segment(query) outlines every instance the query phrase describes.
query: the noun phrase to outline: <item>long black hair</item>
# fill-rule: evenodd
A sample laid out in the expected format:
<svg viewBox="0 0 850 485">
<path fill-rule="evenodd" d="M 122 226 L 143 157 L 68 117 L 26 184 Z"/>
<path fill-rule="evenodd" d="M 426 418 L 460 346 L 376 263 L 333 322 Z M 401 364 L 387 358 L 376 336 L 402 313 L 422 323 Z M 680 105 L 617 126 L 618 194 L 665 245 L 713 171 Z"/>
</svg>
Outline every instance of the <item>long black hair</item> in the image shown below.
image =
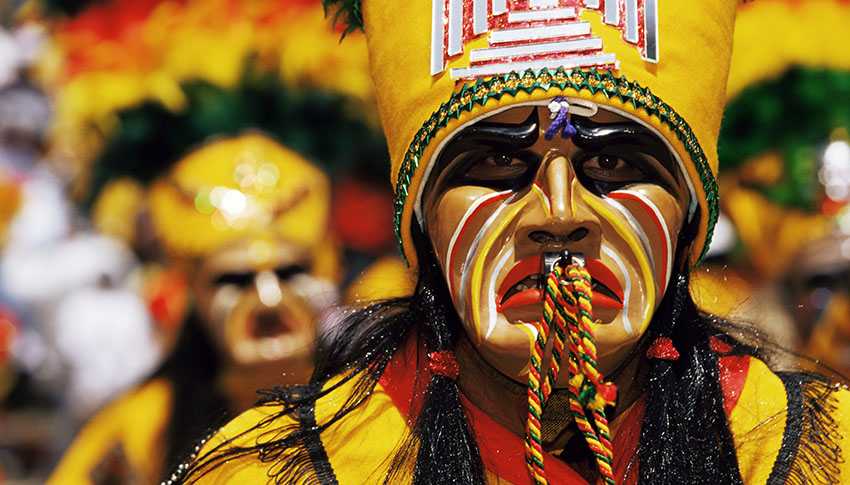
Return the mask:
<svg viewBox="0 0 850 485">
<path fill-rule="evenodd" d="M 206 433 L 211 423 L 223 423 L 227 417 L 228 404 L 225 397 L 218 391 L 216 380 L 220 367 L 220 359 L 214 345 L 204 329 L 197 312 L 193 309 L 187 317 L 180 331 L 180 335 L 173 350 L 150 380 L 165 380 L 171 391 L 171 406 L 165 429 L 165 454 L 160 473 L 164 479 L 180 464 L 180 460 Z"/>
</svg>

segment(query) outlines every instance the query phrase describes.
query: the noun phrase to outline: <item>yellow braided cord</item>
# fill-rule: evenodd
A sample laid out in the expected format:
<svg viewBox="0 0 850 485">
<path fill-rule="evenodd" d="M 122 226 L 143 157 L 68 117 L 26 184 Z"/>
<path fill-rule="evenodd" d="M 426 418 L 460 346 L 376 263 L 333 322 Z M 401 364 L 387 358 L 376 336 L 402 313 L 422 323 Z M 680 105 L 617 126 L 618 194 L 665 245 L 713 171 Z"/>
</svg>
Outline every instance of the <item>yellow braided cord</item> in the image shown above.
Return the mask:
<svg viewBox="0 0 850 485">
<path fill-rule="evenodd" d="M 541 371 L 544 350 L 549 337 L 550 322 L 552 322 L 551 314 L 547 319 L 544 303 L 544 315 L 539 322 L 539 326 L 533 349 L 529 368 L 528 385 L 528 416 L 526 426 L 526 436 L 525 445 L 527 466 L 531 477 L 536 485 L 547 485 L 544 471 L 542 441 L 540 426 L 540 419 L 547 396 L 544 396 L 544 390 L 540 383 Z"/>
<path fill-rule="evenodd" d="M 582 374 L 586 377 L 580 395 L 586 394 L 586 387 L 592 386 L 592 397 L 585 402 L 583 406 L 592 412 L 598 435 L 594 435 L 595 440 L 587 440 L 592 449 L 600 447 L 599 453 L 594 449 L 594 454 L 603 481 L 607 484 L 615 484 L 612 467 L 613 461 L 613 447 L 604 408 L 608 405 L 614 405 L 613 400 L 609 401 L 602 397 L 606 394 L 602 386 L 611 386 L 611 383 L 603 383 L 603 377 L 598 370 L 595 342 L 593 331 L 592 294 L 591 277 L 586 268 L 576 265 L 572 265 L 567 268 L 568 278 L 577 301 L 579 324 L 578 332 L 579 364 Z"/>
<path fill-rule="evenodd" d="M 585 268 L 574 264 L 565 270 L 556 265 L 547 276 L 544 288 L 544 308 L 531 358 L 528 381 L 528 414 L 525 445 L 527 466 L 531 477 L 536 485 L 546 485 L 542 439 L 540 420 L 549 397 L 553 390 L 563 363 L 562 358 L 567 351 L 566 366 L 569 384 L 568 391 L 571 412 L 577 425 L 594 455 L 602 482 L 608 485 L 617 485 L 612 474 L 613 450 L 604 407 L 614 403 L 603 398 L 605 387 L 609 386 L 598 371 L 596 351 L 592 325 L 592 290 L 590 276 Z M 552 356 L 543 380 L 543 368 L 544 353 L 550 338 L 554 338 Z M 588 418 L 586 410 L 593 415 L 593 424 Z"/>
</svg>

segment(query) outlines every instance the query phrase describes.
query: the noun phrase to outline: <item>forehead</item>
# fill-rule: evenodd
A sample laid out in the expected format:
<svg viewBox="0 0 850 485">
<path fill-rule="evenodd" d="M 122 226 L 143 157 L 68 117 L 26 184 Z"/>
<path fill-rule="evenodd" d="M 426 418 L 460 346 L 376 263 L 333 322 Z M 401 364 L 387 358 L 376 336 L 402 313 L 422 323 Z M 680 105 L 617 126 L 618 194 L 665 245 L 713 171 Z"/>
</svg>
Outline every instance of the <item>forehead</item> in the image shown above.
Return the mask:
<svg viewBox="0 0 850 485">
<path fill-rule="evenodd" d="M 309 263 L 311 259 L 311 252 L 307 246 L 291 241 L 279 239 L 243 239 L 223 247 L 206 256 L 200 263 L 200 272 L 204 274 L 214 274 L 226 272 L 261 271 L 291 264 L 300 264 Z"/>
</svg>

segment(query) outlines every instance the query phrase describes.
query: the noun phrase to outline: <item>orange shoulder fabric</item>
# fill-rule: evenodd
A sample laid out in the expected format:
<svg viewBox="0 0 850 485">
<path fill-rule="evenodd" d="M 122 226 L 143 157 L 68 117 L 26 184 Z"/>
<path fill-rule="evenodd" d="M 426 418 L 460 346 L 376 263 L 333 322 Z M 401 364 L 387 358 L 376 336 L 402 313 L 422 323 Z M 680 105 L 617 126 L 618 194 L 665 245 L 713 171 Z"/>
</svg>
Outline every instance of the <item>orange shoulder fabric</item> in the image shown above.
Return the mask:
<svg viewBox="0 0 850 485">
<path fill-rule="evenodd" d="M 461 399 L 466 409 L 484 464 L 489 483 L 524 485 L 532 483 L 526 466 L 524 437 L 516 435 L 499 424 L 461 395 Z M 422 395 L 430 375 L 424 366 L 424 354 L 412 341 L 394 358 L 381 379 L 381 385 L 404 416 L 408 416 L 414 403 L 414 396 Z M 613 446 L 625 456 L 636 453 L 644 400 L 640 400 L 624 417 L 620 432 L 615 435 Z M 545 463 L 546 477 L 550 483 L 585 484 L 586 480 L 569 466 L 557 457 L 547 454 Z M 637 479 L 637 469 L 630 467 L 631 460 L 615 461 L 615 474 L 622 484 L 627 471 L 631 479 Z"/>
</svg>

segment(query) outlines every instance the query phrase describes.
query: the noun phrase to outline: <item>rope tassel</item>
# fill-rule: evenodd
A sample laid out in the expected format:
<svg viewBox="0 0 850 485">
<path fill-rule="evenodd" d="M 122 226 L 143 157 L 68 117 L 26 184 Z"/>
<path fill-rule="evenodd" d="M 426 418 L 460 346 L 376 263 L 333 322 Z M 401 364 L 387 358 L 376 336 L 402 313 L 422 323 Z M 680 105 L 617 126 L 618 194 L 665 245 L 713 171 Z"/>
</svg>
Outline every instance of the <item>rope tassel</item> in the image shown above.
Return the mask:
<svg viewBox="0 0 850 485">
<path fill-rule="evenodd" d="M 613 405 L 616 398 L 616 386 L 606 382 L 598 369 L 593 326 L 591 278 L 581 259 L 564 251 L 550 265 L 545 262 L 553 256 L 544 255 L 546 278 L 543 290 L 544 309 L 531 357 L 528 382 L 528 400 L 529 410 L 526 428 L 526 459 L 529 472 L 536 485 L 547 485 L 545 472 L 540 419 L 564 364 L 567 370 L 570 411 L 595 458 L 602 484 L 617 485 L 613 476 L 613 449 L 605 411 L 606 406 Z M 544 352 L 551 338 L 553 340 L 553 353 L 545 373 L 543 367 Z"/>
<path fill-rule="evenodd" d="M 550 117 L 553 121 L 545 132 L 543 137 L 547 140 L 550 140 L 560 133 L 561 137 L 565 139 L 569 139 L 578 132 L 572 124 L 569 117 L 570 104 L 563 96 L 557 96 L 549 103 L 548 107 L 550 111 Z"/>
</svg>

